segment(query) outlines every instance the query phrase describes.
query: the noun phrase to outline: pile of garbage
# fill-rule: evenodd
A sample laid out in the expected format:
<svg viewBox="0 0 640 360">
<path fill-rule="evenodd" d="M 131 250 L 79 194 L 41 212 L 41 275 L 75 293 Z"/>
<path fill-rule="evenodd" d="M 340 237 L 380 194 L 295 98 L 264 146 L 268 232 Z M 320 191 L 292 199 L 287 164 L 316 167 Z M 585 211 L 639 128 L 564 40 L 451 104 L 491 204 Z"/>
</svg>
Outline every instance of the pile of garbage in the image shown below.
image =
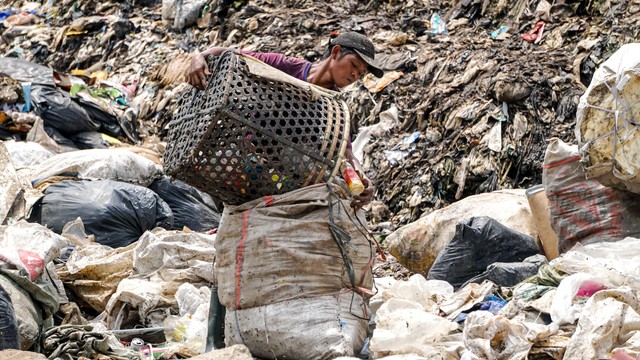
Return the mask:
<svg viewBox="0 0 640 360">
<path fill-rule="evenodd" d="M 422 213 L 442 207 L 465 196 L 505 188 L 524 188 L 540 182 L 545 139 L 554 136 L 570 142 L 579 96 L 584 92 L 597 66 L 622 44 L 637 39 L 636 4 L 625 1 L 573 1 L 519 0 L 512 6 L 500 1 L 445 1 L 371 2 L 364 4 L 348 1 L 291 3 L 287 1 L 162 1 L 103 3 L 88 1 L 38 3 L 13 1 L 5 5 L 0 53 L 50 66 L 56 70 L 83 78 L 90 93 L 120 104 L 112 111 L 120 124 L 139 122 L 142 140 L 165 134 L 177 97 L 184 89 L 182 82 L 191 52 L 215 45 L 238 47 L 262 52 L 275 51 L 312 60 L 320 60 L 332 32 L 348 30 L 362 31 L 371 37 L 380 53 L 378 59 L 386 73 L 382 80 L 366 77 L 361 83 L 344 90 L 353 117 L 361 129 L 378 124 L 363 133 L 370 138 L 361 144 L 364 165 L 377 185 L 377 198 L 385 205 L 373 214 L 377 223 L 392 220 L 391 227 L 416 220 Z M 96 131 L 94 123 L 84 131 Z M 19 83 L 13 85 L 20 94 Z"/>
<path fill-rule="evenodd" d="M 108 2 L 90 0 L 34 2 L 11 0 L 0 7 L 0 201 L 0 346 L 72 358 L 186 358 L 205 353 L 215 260 L 221 275 L 221 299 L 227 310 L 227 343 L 248 345 L 214 351 L 221 357 L 285 356 L 340 354 L 376 358 L 399 355 L 412 360 L 446 355 L 453 358 L 610 357 L 618 350 L 637 357 L 638 282 L 634 249 L 640 240 L 637 154 L 638 124 L 634 117 L 637 65 L 597 68 L 621 46 L 638 38 L 638 1 L 608 0 L 572 1 L 520 0 L 410 1 L 239 1 L 159 0 Z M 377 260 L 375 242 L 357 225 L 340 234 L 346 240 L 334 249 L 334 228 L 318 225 L 330 236 L 311 245 L 323 248 L 323 258 L 305 242 L 270 247 L 274 260 L 263 263 L 249 254 L 262 252 L 263 235 L 249 244 L 215 243 L 222 207 L 219 201 L 191 186 L 166 176 L 162 164 L 165 141 L 180 95 L 190 88 L 184 81 L 191 52 L 216 45 L 320 60 L 332 33 L 349 30 L 364 32 L 375 42 L 384 78 L 367 77 L 342 91 L 353 118 L 353 149 L 376 185 L 376 201 L 367 208 L 370 222 L 385 247 L 403 267 L 389 277 L 372 279 L 371 266 Z M 527 188 L 543 183 L 548 206 L 537 214 Z M 291 212 L 304 192 L 274 200 Z M 245 208 L 240 205 L 232 220 L 243 230 Z M 639 50 L 627 47 L 617 60 L 638 58 Z M 292 312 L 306 316 L 315 327 L 288 316 Z M 336 337 L 309 345 L 327 331 Z M 350 258 L 354 260 L 332 268 L 335 258 Z M 265 280 L 290 278 L 289 287 Z M 286 257 L 296 260 L 288 267 L 277 261 Z M 292 330 L 310 337 L 286 338 Z M 297 298 L 299 292 L 314 293 L 315 298 Z M 306 189 L 325 195 L 326 188 Z M 407 281 L 393 280 L 414 273 Z"/>
</svg>

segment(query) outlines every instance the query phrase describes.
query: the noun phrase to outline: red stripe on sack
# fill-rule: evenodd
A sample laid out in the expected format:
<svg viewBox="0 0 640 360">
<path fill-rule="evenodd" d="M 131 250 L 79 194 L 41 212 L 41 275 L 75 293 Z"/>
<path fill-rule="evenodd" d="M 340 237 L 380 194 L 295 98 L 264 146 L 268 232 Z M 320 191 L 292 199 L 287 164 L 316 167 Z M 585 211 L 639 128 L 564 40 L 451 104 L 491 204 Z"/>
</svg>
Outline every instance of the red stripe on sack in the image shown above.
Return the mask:
<svg viewBox="0 0 640 360">
<path fill-rule="evenodd" d="M 235 284 L 236 310 L 241 309 L 241 275 L 243 264 L 244 257 L 245 247 L 248 231 L 248 219 L 252 209 L 250 209 L 243 212 L 242 217 L 242 226 L 241 239 L 236 249 L 236 261 Z"/>
<path fill-rule="evenodd" d="M 543 166 L 543 168 L 547 169 L 559 166 L 572 162 L 581 160 L 581 158 L 578 154 L 578 156 L 576 156 L 569 158 L 556 162 L 549 164 Z"/>
<path fill-rule="evenodd" d="M 263 199 L 264 203 L 265 201 L 266 206 L 272 206 L 275 200 L 274 199 L 272 196 L 264 196 Z"/>
</svg>

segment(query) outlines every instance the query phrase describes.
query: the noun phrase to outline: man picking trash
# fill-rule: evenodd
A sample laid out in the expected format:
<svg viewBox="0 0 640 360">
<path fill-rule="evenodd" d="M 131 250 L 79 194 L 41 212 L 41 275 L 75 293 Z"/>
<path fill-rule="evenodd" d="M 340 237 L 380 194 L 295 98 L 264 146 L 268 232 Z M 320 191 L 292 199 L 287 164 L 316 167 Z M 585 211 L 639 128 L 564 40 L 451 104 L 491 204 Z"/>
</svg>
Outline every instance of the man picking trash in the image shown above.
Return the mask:
<svg viewBox="0 0 640 360">
<path fill-rule="evenodd" d="M 324 88 L 336 91 L 353 83 L 369 72 L 380 78 L 384 72 L 374 64 L 375 48 L 371 41 L 363 35 L 355 32 L 345 32 L 330 41 L 321 61 L 315 64 L 303 59 L 290 57 L 277 53 L 262 53 L 240 50 L 241 53 L 254 57 L 277 69 L 299 79 Z M 224 47 L 214 47 L 192 56 L 188 79 L 188 83 L 201 90 L 205 88 L 207 75 L 211 75 L 207 67 L 205 57 L 210 56 L 218 56 L 231 48 Z M 353 206 L 359 208 L 370 202 L 374 192 L 374 186 L 363 170 L 361 165 L 353 153 L 350 142 L 345 154 L 346 158 L 360 176 L 365 187 L 364 191 L 359 195 L 354 197 Z"/>
</svg>

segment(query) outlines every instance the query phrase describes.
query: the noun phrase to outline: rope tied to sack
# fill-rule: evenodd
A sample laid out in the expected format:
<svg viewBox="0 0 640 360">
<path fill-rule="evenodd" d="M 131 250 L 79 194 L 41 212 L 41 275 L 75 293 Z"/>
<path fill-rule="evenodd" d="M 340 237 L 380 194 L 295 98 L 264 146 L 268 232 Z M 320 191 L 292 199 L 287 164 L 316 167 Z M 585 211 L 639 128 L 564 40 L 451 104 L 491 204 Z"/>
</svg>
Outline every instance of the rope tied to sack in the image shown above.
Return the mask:
<svg viewBox="0 0 640 360">
<path fill-rule="evenodd" d="M 342 259 L 346 269 L 351 285 L 351 290 L 366 298 L 373 296 L 375 292 L 362 286 L 365 280 L 367 271 L 371 270 L 374 258 L 373 243 L 372 239 L 368 231 L 360 221 L 356 215 L 357 222 L 352 219 L 348 211 L 340 199 L 338 195 L 334 192 L 329 183 L 327 183 L 327 188 L 329 192 L 328 201 L 328 223 L 329 229 L 341 253 Z M 371 261 L 367 264 L 367 268 L 358 284 L 355 278 L 355 272 L 352 261 L 349 255 L 349 250 L 355 251 L 351 244 L 352 237 L 345 231 L 343 227 L 336 223 L 334 215 L 334 207 L 341 207 L 348 218 L 364 236 L 368 241 L 371 253 L 370 255 Z"/>
</svg>

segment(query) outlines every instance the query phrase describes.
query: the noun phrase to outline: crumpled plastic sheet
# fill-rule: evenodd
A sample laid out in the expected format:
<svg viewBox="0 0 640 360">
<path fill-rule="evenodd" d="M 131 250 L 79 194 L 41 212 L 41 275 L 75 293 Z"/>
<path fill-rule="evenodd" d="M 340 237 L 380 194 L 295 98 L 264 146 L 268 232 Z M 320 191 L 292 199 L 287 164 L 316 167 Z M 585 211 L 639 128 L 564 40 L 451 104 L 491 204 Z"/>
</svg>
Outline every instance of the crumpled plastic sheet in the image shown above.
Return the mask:
<svg viewBox="0 0 640 360">
<path fill-rule="evenodd" d="M 470 309 L 484 300 L 488 295 L 492 293 L 496 285 L 490 281 L 484 281 L 482 284 L 470 283 L 457 291 L 440 304 L 440 309 L 447 317 L 451 321 L 455 320 L 460 313 Z"/>
<path fill-rule="evenodd" d="M 619 286 L 624 285 L 629 286 L 634 289 L 640 290 L 640 252 L 636 250 L 640 248 L 640 238 L 629 237 L 617 242 L 605 242 L 586 245 L 579 245 L 574 247 L 573 250 L 565 254 L 560 258 L 551 262 L 551 264 L 560 270 L 569 274 L 582 273 L 590 274 L 597 277 L 604 278 L 613 286 Z"/>
<path fill-rule="evenodd" d="M 514 321 L 508 319 L 499 315 L 494 315 L 487 311 L 476 311 L 469 314 L 465 322 L 463 333 L 465 347 L 472 352 L 476 359 L 506 359 L 513 360 L 526 359 L 533 343 L 549 335 L 549 331 L 548 327 L 544 325 Z"/>
<path fill-rule="evenodd" d="M 443 281 L 435 280 L 427 280 L 421 275 L 416 274 L 410 277 L 408 281 L 396 281 L 388 288 L 382 291 L 382 297 L 386 300 L 375 313 L 376 327 L 370 342 L 370 351 L 374 353 L 376 358 L 385 355 L 415 354 L 429 358 L 433 356 L 457 356 L 461 341 L 452 332 L 458 328 L 457 324 L 440 316 L 439 304 L 453 295 L 453 289 L 451 285 Z"/>
<path fill-rule="evenodd" d="M 0 224 L 4 223 L 6 218 L 10 211 L 16 199 L 23 190 L 14 166 L 11 160 L 10 153 L 4 144 L 5 143 L 0 143 L 0 167 L 2 168 L 2 172 L 0 175 Z"/>
<path fill-rule="evenodd" d="M 79 245 L 74 249 L 66 263 L 58 266 L 57 272 L 68 288 L 77 296 L 97 311 L 103 311 L 110 297 L 115 293 L 119 283 L 131 274 L 133 266 L 133 249 L 136 243 L 120 248 L 112 248 L 96 243 L 84 245 Z"/>
<path fill-rule="evenodd" d="M 628 237 L 621 241 L 591 244 L 583 246 L 579 245 L 571 251 L 564 254 L 550 263 L 557 268 L 571 275 L 561 281 L 552 304 L 551 315 L 555 324 L 573 323 L 584 310 L 581 304 L 574 304 L 573 300 L 582 285 L 589 281 L 594 281 L 610 289 L 622 286 L 627 286 L 634 290 L 640 290 L 640 264 L 638 260 L 639 252 L 633 249 L 640 249 L 640 239 Z"/>
<path fill-rule="evenodd" d="M 599 291 L 588 300 L 582 311 L 577 324 L 577 328 L 567 346 L 564 360 L 593 359 L 610 358 L 612 352 L 619 349 L 632 356 L 640 356 L 640 304 L 639 300 L 640 292 L 628 287 L 623 287 L 616 289 Z"/>
<path fill-rule="evenodd" d="M 192 232 L 169 231 L 159 228 L 144 233 L 136 244 L 133 253 L 133 274 L 119 283 L 116 291 L 107 303 L 105 311 L 107 327 L 111 329 L 118 328 L 136 313 L 141 323 L 159 325 L 167 315 L 164 310 L 170 307 L 178 309 L 175 295 L 180 285 L 187 282 L 197 286 L 207 286 L 213 282 L 213 264 L 215 256 L 215 249 L 214 244 L 216 236 Z"/>
</svg>

